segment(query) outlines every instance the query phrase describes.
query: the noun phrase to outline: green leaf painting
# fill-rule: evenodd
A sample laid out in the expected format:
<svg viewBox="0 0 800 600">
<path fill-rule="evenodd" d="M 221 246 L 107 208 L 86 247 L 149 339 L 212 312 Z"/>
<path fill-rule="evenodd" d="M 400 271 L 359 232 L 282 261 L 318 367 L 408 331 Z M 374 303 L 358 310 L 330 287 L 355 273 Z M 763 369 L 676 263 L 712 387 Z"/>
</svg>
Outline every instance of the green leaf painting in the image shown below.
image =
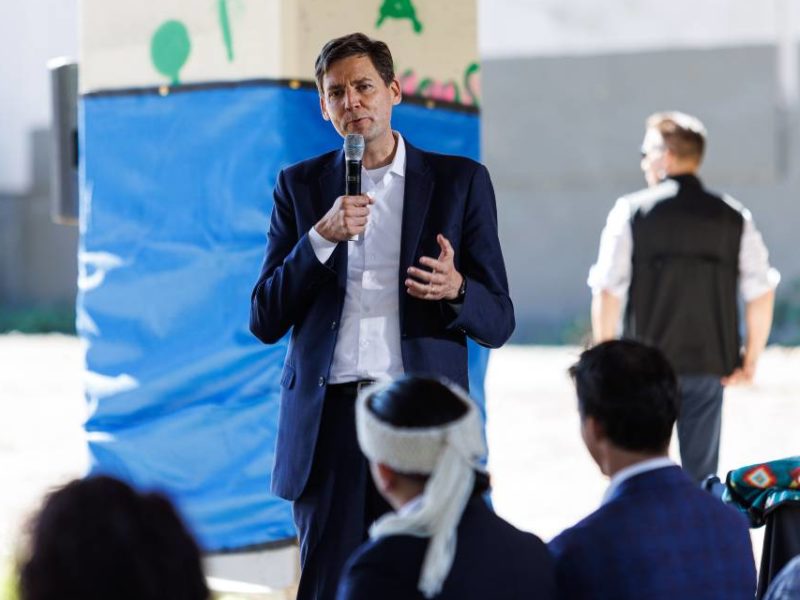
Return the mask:
<svg viewBox="0 0 800 600">
<path fill-rule="evenodd" d="M 407 19 L 412 22 L 414 33 L 421 34 L 423 26 L 416 16 L 416 11 L 414 6 L 410 0 L 384 0 L 380 8 L 380 12 L 376 24 L 376 28 L 380 28 L 383 23 L 387 18 L 396 19 Z"/>
<path fill-rule="evenodd" d="M 189 56 L 191 49 L 191 45 L 188 30 L 182 22 L 175 20 L 167 20 L 154 33 L 151 40 L 151 56 L 152 62 L 157 71 L 169 78 L 171 85 L 180 85 L 179 75 Z"/>
</svg>

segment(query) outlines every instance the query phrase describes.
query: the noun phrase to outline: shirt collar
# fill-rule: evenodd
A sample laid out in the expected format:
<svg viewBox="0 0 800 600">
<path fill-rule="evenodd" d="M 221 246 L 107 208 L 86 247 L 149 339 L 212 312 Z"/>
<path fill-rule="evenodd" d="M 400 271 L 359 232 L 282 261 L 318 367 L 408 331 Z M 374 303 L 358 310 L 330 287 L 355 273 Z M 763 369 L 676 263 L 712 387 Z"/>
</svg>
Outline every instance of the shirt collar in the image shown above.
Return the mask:
<svg viewBox="0 0 800 600">
<path fill-rule="evenodd" d="M 397 137 L 397 146 L 394 158 L 388 171 L 404 178 L 406 166 L 406 150 L 403 138 L 398 132 L 393 132 Z"/>
<path fill-rule="evenodd" d="M 606 504 L 615 494 L 623 482 L 637 475 L 662 468 L 676 466 L 672 460 L 665 456 L 645 460 L 635 463 L 616 472 L 612 477 L 608 487 L 603 497 L 602 504 Z"/>
</svg>

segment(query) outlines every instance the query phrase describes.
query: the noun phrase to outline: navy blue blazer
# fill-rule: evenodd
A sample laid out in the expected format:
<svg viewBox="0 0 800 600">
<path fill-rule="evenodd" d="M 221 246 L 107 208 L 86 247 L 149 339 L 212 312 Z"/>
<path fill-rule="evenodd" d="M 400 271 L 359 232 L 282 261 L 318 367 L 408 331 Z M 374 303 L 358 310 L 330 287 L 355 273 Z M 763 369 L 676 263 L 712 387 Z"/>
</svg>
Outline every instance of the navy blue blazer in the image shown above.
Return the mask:
<svg viewBox="0 0 800 600">
<path fill-rule="evenodd" d="M 467 336 L 488 347 L 500 347 L 514 330 L 514 316 L 498 234 L 495 198 L 487 168 L 467 158 L 423 152 L 406 142 L 406 171 L 398 285 L 402 360 L 406 373 L 442 375 L 467 388 Z M 281 379 L 281 397 L 272 492 L 292 501 L 302 493 L 309 475 L 322 412 L 323 400 L 344 300 L 347 268 L 347 243 L 340 243 L 325 265 L 317 261 L 307 233 L 321 219 L 344 189 L 345 166 L 342 150 L 330 152 L 286 168 L 277 177 L 265 259 L 251 298 L 250 330 L 264 343 L 274 343 L 293 330 Z M 440 250 L 435 237 L 440 233 L 449 239 L 455 251 L 455 266 L 467 280 L 466 296 L 457 314 L 447 302 L 418 300 L 405 293 L 406 269 L 424 256 L 438 257 Z"/>
<path fill-rule="evenodd" d="M 746 522 L 741 515 L 692 483 L 680 467 L 673 466 L 642 473 L 623 482 L 611 499 L 595 512 L 551 541 L 548 547 L 556 560 L 556 575 L 561 598 L 573 600 L 587 599 L 646 600 L 753 600 L 756 587 L 756 576 L 751 543 Z"/>
<path fill-rule="evenodd" d="M 437 599 L 470 600 L 555 600 L 556 591 L 552 560 L 543 542 L 533 534 L 520 531 L 493 513 L 479 496 L 469 501 L 458 528 L 457 547 L 452 568 Z M 337 600 L 412 600 L 425 598 L 417 588 L 428 539 L 402 535 L 371 540 L 359 547 L 347 563 L 340 581 Z"/>
</svg>

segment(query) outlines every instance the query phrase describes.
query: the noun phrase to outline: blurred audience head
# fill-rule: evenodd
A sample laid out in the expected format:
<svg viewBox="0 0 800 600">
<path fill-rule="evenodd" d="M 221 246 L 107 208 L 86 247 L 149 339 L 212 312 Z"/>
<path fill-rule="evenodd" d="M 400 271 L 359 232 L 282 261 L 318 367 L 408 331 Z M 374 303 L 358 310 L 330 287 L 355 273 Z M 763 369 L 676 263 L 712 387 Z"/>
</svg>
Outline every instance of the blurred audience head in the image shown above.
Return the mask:
<svg viewBox="0 0 800 600">
<path fill-rule="evenodd" d="M 623 453 L 644 458 L 665 455 L 668 449 L 672 430 L 679 411 L 679 398 L 677 378 L 669 363 L 659 350 L 631 340 L 615 340 L 602 343 L 582 353 L 578 362 L 568 369 L 576 387 L 583 439 L 591 455 L 602 468 L 609 452 Z"/>
<path fill-rule="evenodd" d="M 170 502 L 158 493 L 140 494 L 122 482 L 107 476 L 99 476 L 74 481 L 49 495 L 30 525 L 28 547 L 20 568 L 20 600 L 51 600 L 69 598 L 84 600 L 185 600 L 206 600 L 210 595 L 203 573 L 199 549 Z"/>
</svg>

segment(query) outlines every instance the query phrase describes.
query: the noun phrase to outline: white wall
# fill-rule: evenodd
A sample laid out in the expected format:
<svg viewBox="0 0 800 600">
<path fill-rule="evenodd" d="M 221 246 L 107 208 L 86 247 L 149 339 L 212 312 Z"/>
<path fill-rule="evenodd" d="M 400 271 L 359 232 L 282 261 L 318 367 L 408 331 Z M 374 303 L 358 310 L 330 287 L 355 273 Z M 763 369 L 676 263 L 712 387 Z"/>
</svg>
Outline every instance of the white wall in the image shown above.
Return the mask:
<svg viewBox="0 0 800 600">
<path fill-rule="evenodd" d="M 797 4 L 796 0 L 479 0 L 479 35 L 481 56 L 487 58 L 627 52 L 643 50 L 719 47 L 774 43 L 779 19 L 786 19 L 784 8 Z M 791 18 L 795 33 L 800 32 L 800 8 L 795 7 Z"/>
<path fill-rule="evenodd" d="M 29 132 L 35 128 L 49 127 L 50 115 L 49 76 L 45 63 L 52 57 L 63 55 L 77 56 L 78 42 L 78 0 L 25 0 L 21 2 L 3 2 L 3 11 L 0 20 L 0 127 L 0 192 L 19 194 L 27 191 L 31 186 L 31 152 Z"/>
</svg>

